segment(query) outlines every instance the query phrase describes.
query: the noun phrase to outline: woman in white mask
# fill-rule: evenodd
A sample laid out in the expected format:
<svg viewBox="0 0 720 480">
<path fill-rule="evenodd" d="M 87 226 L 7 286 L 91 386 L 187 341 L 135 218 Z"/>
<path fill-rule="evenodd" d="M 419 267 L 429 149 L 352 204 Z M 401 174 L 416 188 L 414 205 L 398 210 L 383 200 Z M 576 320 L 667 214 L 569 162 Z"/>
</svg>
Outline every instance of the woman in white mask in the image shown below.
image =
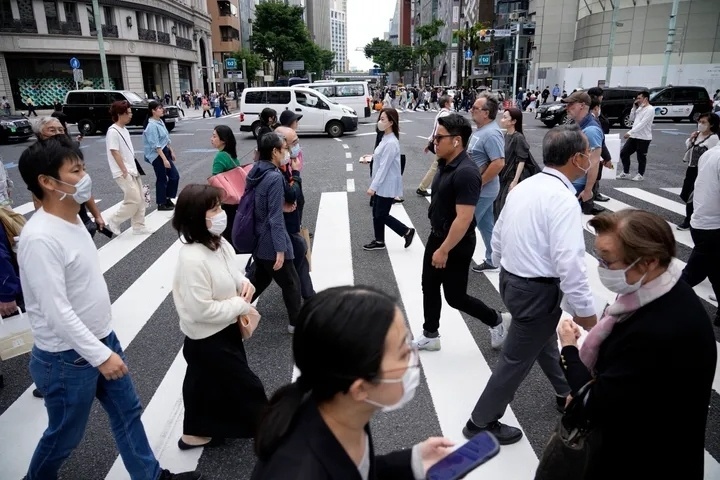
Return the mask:
<svg viewBox="0 0 720 480">
<path fill-rule="evenodd" d="M 595 243 L 599 277 L 605 287 L 619 296 L 605 309 L 602 319 L 590 331 L 579 349 L 576 342 L 580 332 L 572 320 L 562 320 L 558 331 L 562 347 L 561 364 L 574 395 L 590 381 L 589 394 L 582 409 L 602 441 L 593 451 L 585 468 L 586 474 L 577 480 L 597 479 L 680 478 L 701 480 L 703 476 L 705 429 L 717 355 L 713 331 L 706 310 L 692 288 L 681 279 L 681 268 L 675 258 L 676 244 L 671 228 L 661 216 L 640 210 L 623 210 L 595 216 L 589 223 L 597 235 Z M 678 412 L 675 418 L 668 417 L 668 412 Z M 692 371 L 692 380 L 687 377 L 689 367 Z M 677 441 L 668 441 L 670 433 Z"/>
<path fill-rule="evenodd" d="M 700 157 L 708 150 L 718 145 L 720 138 L 719 134 L 720 130 L 720 117 L 710 113 L 699 114 L 697 130 L 691 133 L 688 139 L 685 140 L 686 151 L 683 158 L 683 162 L 687 163 L 687 167 L 682 189 L 680 193 L 680 197 L 686 204 L 686 216 L 682 223 L 675 227 L 679 230 L 688 230 L 690 227 L 690 222 L 693 212 L 693 207 L 692 194 L 694 190 L 694 186 L 698 173 L 698 162 Z"/>
<path fill-rule="evenodd" d="M 250 479 L 344 480 L 358 478 L 364 480 L 413 480 L 426 478 L 427 469 L 449 453 L 452 442 L 442 437 L 432 437 L 410 449 L 375 457 L 369 423 L 376 412 L 397 410 L 412 400 L 420 379 L 417 351 L 411 347 L 410 335 L 402 313 L 393 299 L 372 287 L 333 287 L 319 293 L 303 305 L 297 322 L 293 342 L 294 361 L 302 374 L 296 381 L 279 389 L 269 402 L 271 406 L 260 425 L 255 447 L 259 460 Z"/>
<path fill-rule="evenodd" d="M 185 187 L 178 197 L 172 222 L 183 242 L 173 283 L 173 300 L 178 313 L 180 328 L 185 335 L 183 351 L 187 366 L 183 387 L 184 415 L 183 434 L 177 443 L 181 450 L 218 445 L 225 438 L 253 438 L 260 414 L 267 401 L 262 383 L 248 365 L 239 323 L 246 316 L 258 317 L 258 313 L 250 302 L 256 288 L 243 276 L 233 248 L 222 235 L 227 223 L 227 216 L 221 205 L 222 191 L 209 185 L 192 184 Z"/>
</svg>

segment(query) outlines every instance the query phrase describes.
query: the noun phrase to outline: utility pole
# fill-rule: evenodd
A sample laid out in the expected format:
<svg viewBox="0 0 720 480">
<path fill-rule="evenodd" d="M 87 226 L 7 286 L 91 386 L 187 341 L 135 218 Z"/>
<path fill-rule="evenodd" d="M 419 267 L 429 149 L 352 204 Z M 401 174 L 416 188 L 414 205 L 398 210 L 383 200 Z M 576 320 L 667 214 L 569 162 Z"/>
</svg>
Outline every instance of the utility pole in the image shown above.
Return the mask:
<svg viewBox="0 0 720 480">
<path fill-rule="evenodd" d="M 97 35 L 99 52 L 104 85 L 104 89 L 108 90 L 111 88 L 110 85 L 108 69 L 103 36 L 100 11 L 98 0 L 92 0 L 94 19 Z"/>
<path fill-rule="evenodd" d="M 250 82 L 247 70 L 246 61 L 245 57 L 244 59 L 243 57 L 242 62 L 243 79 L 244 81 L 245 87 L 250 87 Z M 237 91 L 236 94 L 237 96 Z"/>
<path fill-rule="evenodd" d="M 676 21 L 679 5 L 679 0 L 674 0 L 673 2 L 672 9 L 669 21 L 668 34 L 665 52 L 663 69 L 660 86 L 665 86 L 667 83 L 667 77 L 670 59 L 674 42 Z"/>
<path fill-rule="evenodd" d="M 616 38 L 617 21 L 619 6 L 619 0 L 611 0 L 611 4 L 613 8 L 612 15 L 610 35 L 605 80 L 605 86 L 610 88 L 611 75 L 612 71 L 614 51 Z"/>
<path fill-rule="evenodd" d="M 517 87 L 518 65 L 519 48 L 521 25 L 520 21 L 518 18 L 517 29 L 515 39 L 515 45 L 513 63 L 514 63 L 513 82 L 513 89 L 512 96 L 513 94 L 513 99 L 516 98 L 518 86 Z"/>
</svg>

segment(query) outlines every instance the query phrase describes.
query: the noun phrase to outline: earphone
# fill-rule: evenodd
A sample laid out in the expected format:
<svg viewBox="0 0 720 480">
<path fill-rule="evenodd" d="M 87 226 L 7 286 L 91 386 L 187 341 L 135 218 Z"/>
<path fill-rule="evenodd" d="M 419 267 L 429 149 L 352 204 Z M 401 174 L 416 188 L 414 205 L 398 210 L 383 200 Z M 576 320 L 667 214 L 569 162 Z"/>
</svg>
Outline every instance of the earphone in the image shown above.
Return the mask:
<svg viewBox="0 0 720 480">
<path fill-rule="evenodd" d="M 453 146 L 454 144 L 454 147 L 456 147 L 458 146 L 458 142 L 454 142 Z"/>
</svg>

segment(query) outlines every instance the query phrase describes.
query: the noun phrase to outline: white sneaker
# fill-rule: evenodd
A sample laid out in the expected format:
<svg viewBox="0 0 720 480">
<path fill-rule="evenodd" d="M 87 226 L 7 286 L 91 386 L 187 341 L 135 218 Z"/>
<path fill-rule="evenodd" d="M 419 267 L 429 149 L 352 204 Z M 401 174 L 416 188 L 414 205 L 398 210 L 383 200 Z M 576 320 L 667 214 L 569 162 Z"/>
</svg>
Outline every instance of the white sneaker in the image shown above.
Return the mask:
<svg viewBox="0 0 720 480">
<path fill-rule="evenodd" d="M 294 334 L 295 328 L 294 326 L 290 325 L 288 325 L 288 333 L 293 334 Z"/>
<path fill-rule="evenodd" d="M 500 349 L 505 342 L 510 325 L 512 317 L 510 313 L 501 313 L 501 323 L 495 327 L 489 328 L 490 332 L 491 340 L 491 347 L 496 350 Z"/>
<path fill-rule="evenodd" d="M 419 350 L 435 351 L 439 351 L 441 349 L 441 345 L 439 336 L 434 338 L 428 338 L 422 335 L 413 341 L 413 346 Z"/>
<path fill-rule="evenodd" d="M 116 236 L 119 236 L 122 232 L 119 226 L 115 224 L 111 221 L 107 221 L 106 224 L 106 228 Z"/>
<path fill-rule="evenodd" d="M 153 233 L 153 231 L 145 227 L 140 227 L 142 228 L 133 229 L 132 233 L 135 235 L 148 235 Z"/>
<path fill-rule="evenodd" d="M 616 176 L 616 179 L 629 179 L 631 178 L 630 174 L 622 172 Z"/>
<path fill-rule="evenodd" d="M 716 295 L 712 294 L 710 294 L 709 297 L 710 300 L 713 301 L 717 301 L 717 299 Z"/>
<path fill-rule="evenodd" d="M 639 182 L 639 181 L 643 181 L 643 176 L 641 174 L 637 174 L 636 176 L 632 178 L 632 181 Z"/>
</svg>

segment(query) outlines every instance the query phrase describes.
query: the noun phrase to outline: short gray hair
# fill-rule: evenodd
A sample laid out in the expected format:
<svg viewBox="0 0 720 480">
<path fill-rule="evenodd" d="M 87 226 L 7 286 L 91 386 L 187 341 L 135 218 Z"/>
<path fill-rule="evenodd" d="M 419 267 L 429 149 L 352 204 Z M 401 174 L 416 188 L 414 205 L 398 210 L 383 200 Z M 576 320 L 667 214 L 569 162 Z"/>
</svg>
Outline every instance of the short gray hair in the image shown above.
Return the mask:
<svg viewBox="0 0 720 480">
<path fill-rule="evenodd" d="M 585 153 L 588 147 L 588 141 L 582 130 L 575 124 L 554 127 L 546 134 L 543 140 L 543 160 L 545 165 L 559 167 L 566 165 L 570 158 L 578 153 Z"/>
<path fill-rule="evenodd" d="M 500 105 L 499 98 L 486 90 L 480 93 L 477 98 L 486 98 L 485 108 L 488 113 L 490 119 L 493 120 L 495 119 L 499 110 L 499 103 Z"/>
<path fill-rule="evenodd" d="M 37 119 L 32 125 L 33 131 L 39 140 L 41 137 L 41 133 L 45 126 L 49 123 L 55 121 L 61 123 L 57 118 L 49 116 L 42 116 Z"/>
<path fill-rule="evenodd" d="M 451 99 L 450 95 L 443 95 L 438 99 L 438 103 L 441 108 L 445 108 L 445 106 L 451 104 Z"/>
</svg>

